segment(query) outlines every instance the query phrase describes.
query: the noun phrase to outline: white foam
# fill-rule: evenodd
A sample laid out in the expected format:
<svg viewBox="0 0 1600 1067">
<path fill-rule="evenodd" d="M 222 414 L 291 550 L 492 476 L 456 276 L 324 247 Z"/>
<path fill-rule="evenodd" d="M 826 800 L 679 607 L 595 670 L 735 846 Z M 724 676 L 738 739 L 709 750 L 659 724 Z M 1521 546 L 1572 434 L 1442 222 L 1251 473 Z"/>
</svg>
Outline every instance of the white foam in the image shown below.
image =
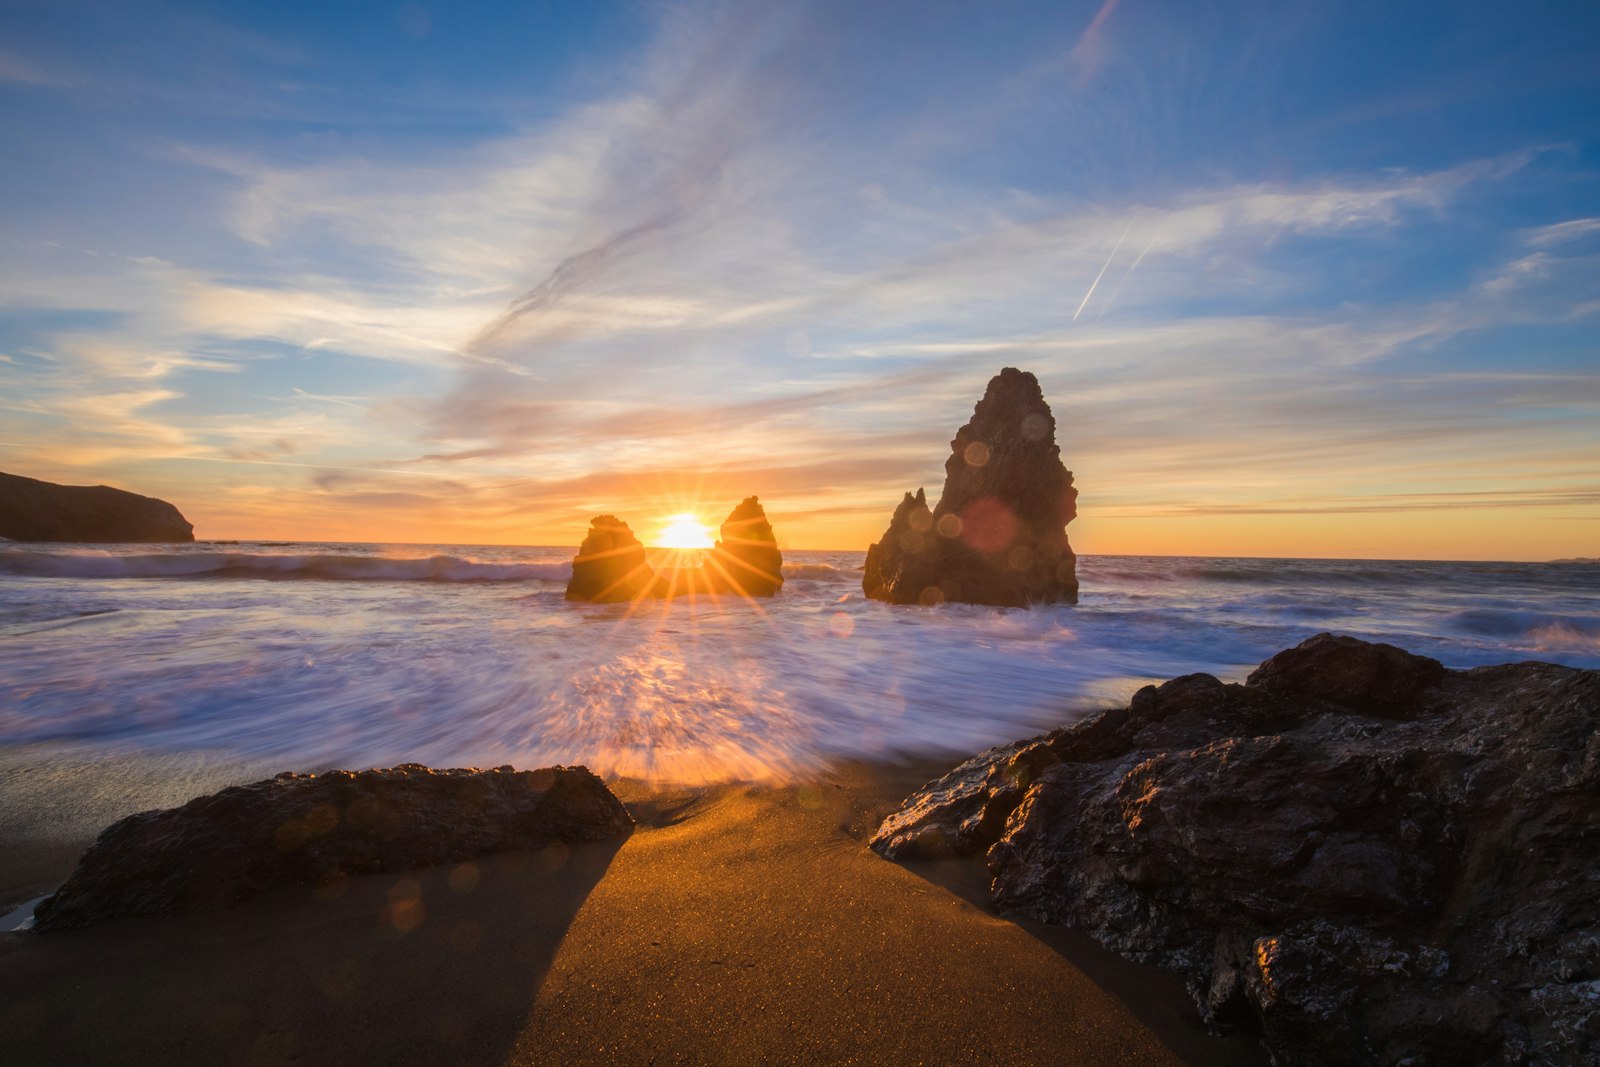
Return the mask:
<svg viewBox="0 0 1600 1067">
<path fill-rule="evenodd" d="M 33 577 L 72 578 L 192 578 L 216 577 L 305 578 L 335 580 L 479 582 L 567 581 L 571 574 L 571 562 L 497 562 L 443 555 L 409 558 L 357 555 L 226 552 L 173 552 L 133 554 L 104 551 L 40 551 L 0 549 L 0 574 Z"/>
<path fill-rule="evenodd" d="M 928 608 L 886 605 L 860 596 L 861 553 L 792 553 L 785 570 L 795 581 L 770 601 L 569 605 L 552 584 L 568 576 L 571 549 L 255 546 L 229 549 L 0 550 L 0 570 L 57 576 L 0 582 L 0 745 L 75 741 L 89 751 L 213 752 L 282 769 L 386 765 L 413 759 L 438 765 L 585 763 L 595 770 L 685 781 L 786 777 L 830 758 L 924 751 L 973 752 L 1059 725 L 1088 709 L 1118 703 L 1140 682 L 1200 671 L 1237 681 L 1265 657 L 1325 629 L 1391 642 L 1459 667 L 1531 658 L 1600 667 L 1600 590 L 1575 567 L 1322 561 L 1277 561 L 1084 558 L 1082 603 L 1017 611 L 951 604 Z M 324 580 L 256 582 L 192 580 L 226 575 Z"/>
</svg>

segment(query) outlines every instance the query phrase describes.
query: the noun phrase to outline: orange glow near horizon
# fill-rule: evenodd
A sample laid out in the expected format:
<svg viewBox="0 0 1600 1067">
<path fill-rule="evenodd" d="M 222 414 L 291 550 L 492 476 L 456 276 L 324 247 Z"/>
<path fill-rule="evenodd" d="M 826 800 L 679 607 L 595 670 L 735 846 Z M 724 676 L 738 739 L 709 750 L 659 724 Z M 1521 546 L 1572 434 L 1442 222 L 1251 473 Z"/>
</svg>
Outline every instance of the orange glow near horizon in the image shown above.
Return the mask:
<svg viewBox="0 0 1600 1067">
<path fill-rule="evenodd" d="M 538 483 L 475 485 L 465 480 L 436 492 L 434 478 L 386 473 L 350 492 L 335 484 L 307 486 L 299 469 L 168 462 L 87 471 L 56 462 L 5 462 L 0 469 L 67 485 L 106 484 L 173 502 L 203 540 L 336 542 L 441 545 L 577 546 L 594 515 L 608 513 L 641 518 L 636 534 L 652 549 L 707 550 L 718 528 L 700 517 L 724 518 L 733 501 L 758 493 L 782 550 L 862 551 L 881 537 L 904 490 L 923 485 L 936 500 L 943 480 L 936 469 L 888 484 L 817 485 L 786 469 L 719 471 L 673 469 L 587 479 L 528 502 Z M 1397 500 L 1392 510 L 1351 508 L 1340 497 L 1288 497 L 1288 482 L 1274 483 L 1278 496 L 1255 484 L 1250 500 L 1213 480 L 1192 486 L 1153 479 L 1126 465 L 1077 463 L 1080 513 L 1066 531 L 1079 554 L 1478 560 L 1541 560 L 1592 556 L 1600 506 L 1581 498 L 1565 501 L 1535 485 L 1529 506 L 1485 507 L 1479 497 L 1420 496 Z M 689 544 L 666 531 L 688 518 Z M 1212 510 L 1183 513 L 1178 509 L 1202 502 Z M 1270 510 L 1281 494 L 1289 505 L 1282 514 Z"/>
<path fill-rule="evenodd" d="M 688 512 L 679 512 L 666 517 L 666 523 L 660 529 L 651 543 L 652 547 L 685 550 L 710 549 L 714 544 L 710 529 L 693 514 Z"/>
<path fill-rule="evenodd" d="M 1085 509 L 1066 529 L 1074 549 L 1082 555 L 1122 555 L 1491 560 L 1537 560 L 1596 555 L 1591 541 L 1583 536 L 1592 524 L 1574 520 L 1572 515 L 1473 510 L 1364 515 L 1198 516 L 1144 515 L 1130 509 Z M 483 545 L 535 545 L 577 547 L 591 514 L 605 509 L 621 514 L 663 512 L 658 498 L 620 495 L 615 505 L 570 509 L 570 519 L 513 525 L 436 513 L 389 512 L 378 530 L 368 516 L 352 516 L 340 508 L 320 509 L 314 497 L 290 517 L 255 509 L 233 511 L 206 499 L 182 509 L 201 539 L 217 539 Z M 882 536 L 896 500 L 885 492 L 858 508 L 811 511 L 817 501 L 762 495 L 782 550 L 863 551 Z M 688 501 L 675 500 L 676 509 L 638 532 L 651 549 L 673 547 L 649 531 L 671 525 Z"/>
</svg>

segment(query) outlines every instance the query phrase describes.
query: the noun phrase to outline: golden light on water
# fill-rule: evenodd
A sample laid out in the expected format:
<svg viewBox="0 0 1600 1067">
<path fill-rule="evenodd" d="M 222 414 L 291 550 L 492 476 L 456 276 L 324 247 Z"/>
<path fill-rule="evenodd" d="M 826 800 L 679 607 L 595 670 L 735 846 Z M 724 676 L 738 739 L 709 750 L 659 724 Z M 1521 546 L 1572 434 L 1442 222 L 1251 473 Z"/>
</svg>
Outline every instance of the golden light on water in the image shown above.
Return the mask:
<svg viewBox="0 0 1600 1067">
<path fill-rule="evenodd" d="M 677 549 L 709 549 L 715 545 L 710 529 L 693 514 L 688 512 L 681 512 L 667 516 L 665 523 L 660 529 L 652 543 L 654 547 Z"/>
</svg>

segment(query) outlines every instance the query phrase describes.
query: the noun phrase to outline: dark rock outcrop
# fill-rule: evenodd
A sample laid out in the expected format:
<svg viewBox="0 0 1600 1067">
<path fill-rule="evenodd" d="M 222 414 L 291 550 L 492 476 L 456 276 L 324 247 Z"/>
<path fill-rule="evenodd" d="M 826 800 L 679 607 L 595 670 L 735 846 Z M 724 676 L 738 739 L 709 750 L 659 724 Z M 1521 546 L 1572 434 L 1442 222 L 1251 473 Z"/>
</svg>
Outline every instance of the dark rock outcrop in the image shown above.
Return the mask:
<svg viewBox="0 0 1600 1067">
<path fill-rule="evenodd" d="M 228 907 L 265 891 L 290 885 L 321 886 L 346 877 L 463 861 L 494 852 L 537 849 L 552 844 L 612 839 L 630 833 L 634 820 L 602 781 L 584 767 L 555 767 L 531 771 L 462 769 L 433 770 L 416 763 L 390 769 L 278 775 L 275 779 L 226 789 L 175 808 L 134 814 L 104 829 L 60 890 L 36 907 L 34 929 L 43 932 L 71 929 L 128 916 L 177 914 Z"/>
<path fill-rule="evenodd" d="M 18 541 L 102 543 L 156 543 L 193 541 L 193 527 L 171 503 L 104 486 L 66 486 L 0 472 L 0 538 Z"/>
<path fill-rule="evenodd" d="M 1076 602 L 1078 589 L 1074 556 L 1064 528 L 1075 517 L 1077 492 L 1055 441 L 1055 421 L 1034 374 L 1007 367 L 990 382 L 970 421 L 959 430 L 951 444 L 943 492 L 936 508 L 929 510 L 923 490 L 905 494 L 881 540 L 869 548 L 862 585 L 866 596 L 896 603 L 934 604 L 948 601 L 1016 607 L 1037 603 Z"/>
<path fill-rule="evenodd" d="M 736 506 L 721 526 L 718 540 L 704 562 L 708 583 L 714 592 L 746 596 L 773 596 L 783 585 L 781 553 L 777 546 L 775 534 L 756 496 L 750 496 Z"/>
<path fill-rule="evenodd" d="M 624 522 L 610 515 L 596 517 L 577 555 L 566 593 L 567 599 L 595 602 L 626 602 L 649 598 L 668 599 L 683 596 L 771 597 L 782 589 L 782 557 L 772 528 L 757 497 L 751 495 L 734 508 L 720 528 L 719 541 L 692 565 L 670 567 L 659 573 L 648 562 L 645 549 Z"/>
<path fill-rule="evenodd" d="M 574 560 L 572 573 L 566 591 L 566 599 L 594 602 L 627 602 L 650 595 L 656 583 L 656 575 L 647 560 L 644 547 L 625 522 L 610 515 L 602 515 L 594 518 Z"/>
<path fill-rule="evenodd" d="M 1259 1025 L 1267 1049 L 1281 1064 L 1594 1064 L 1600 1055 L 1600 673 L 1532 662 L 1455 672 L 1391 646 L 1323 634 L 1269 659 L 1241 686 L 1194 674 L 1140 690 L 1128 707 L 1107 711 L 1047 736 L 985 752 L 917 793 L 881 826 L 871 845 L 889 858 L 985 852 L 999 909 L 1081 929 L 1123 955 L 1181 972 L 1210 1023 Z"/>
</svg>

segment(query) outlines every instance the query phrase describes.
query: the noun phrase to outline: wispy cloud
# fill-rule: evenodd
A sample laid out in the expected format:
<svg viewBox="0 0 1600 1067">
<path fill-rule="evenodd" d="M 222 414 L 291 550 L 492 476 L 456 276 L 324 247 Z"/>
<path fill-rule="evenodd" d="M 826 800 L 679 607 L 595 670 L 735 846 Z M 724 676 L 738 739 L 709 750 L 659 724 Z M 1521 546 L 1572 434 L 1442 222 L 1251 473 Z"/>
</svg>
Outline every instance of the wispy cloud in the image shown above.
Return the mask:
<svg viewBox="0 0 1600 1067">
<path fill-rule="evenodd" d="M 1137 125 L 1162 100 L 1186 106 L 1198 47 L 1174 26 L 1135 21 L 1115 0 L 1098 0 L 1064 15 L 1006 65 L 904 84 L 873 13 L 826 4 L 760 8 L 689 4 L 653 9 L 653 39 L 579 93 L 510 115 L 441 150 L 312 130 L 246 139 L 166 129 L 141 150 L 202 186 L 185 240 L 36 241 L 0 262 L 0 303 L 38 322 L 0 342 L 0 437 L 34 442 L 0 456 L 45 471 L 120 463 L 181 488 L 193 477 L 238 524 L 295 507 L 301 525 L 381 514 L 383 529 L 445 529 L 498 540 L 575 539 L 592 505 L 623 508 L 695 476 L 714 494 L 758 492 L 820 542 L 863 543 L 904 488 L 938 485 L 947 441 L 994 370 L 1011 362 L 1041 373 L 1089 507 L 1120 517 L 1433 511 L 1447 506 L 1589 508 L 1594 473 L 1565 459 L 1594 447 L 1600 399 L 1559 338 L 1536 358 L 1485 352 L 1481 336 L 1543 337 L 1597 310 L 1593 211 L 1553 209 L 1490 221 L 1492 206 L 1559 165 L 1547 148 L 1518 142 L 1426 162 L 1245 168 L 1243 142 L 1147 181 L 1122 156 L 1161 131 Z M 258 33 L 199 23 L 182 30 L 251 69 L 290 77 L 253 112 L 302 118 L 332 94 L 311 51 Z M 74 75 L 0 54 L 0 80 L 77 92 Z M 1448 230 L 1458 263 L 1414 254 Z M 155 82 L 144 101 L 193 85 Z M 226 93 L 249 89 L 216 73 Z"/>
<path fill-rule="evenodd" d="M 61 88 L 76 84 L 78 80 L 72 73 L 18 55 L 7 49 L 0 48 L 0 83 L 51 88 Z"/>
</svg>

